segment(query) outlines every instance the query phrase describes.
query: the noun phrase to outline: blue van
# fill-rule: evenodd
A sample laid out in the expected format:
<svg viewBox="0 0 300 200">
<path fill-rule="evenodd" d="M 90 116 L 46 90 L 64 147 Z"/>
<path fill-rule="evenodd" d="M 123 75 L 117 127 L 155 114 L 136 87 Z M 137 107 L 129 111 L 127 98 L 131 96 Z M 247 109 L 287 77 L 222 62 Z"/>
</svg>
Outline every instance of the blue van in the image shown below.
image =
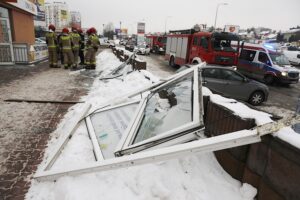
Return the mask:
<svg viewBox="0 0 300 200">
<path fill-rule="evenodd" d="M 276 50 L 276 48 L 270 44 L 266 43 L 267 44 L 246 44 L 242 45 L 239 57 L 237 68 L 241 73 L 247 76 L 264 82 L 267 84 L 271 84 L 276 81 L 286 84 L 291 84 L 299 82 L 299 70 L 291 66 L 287 57 L 280 51 Z"/>
</svg>

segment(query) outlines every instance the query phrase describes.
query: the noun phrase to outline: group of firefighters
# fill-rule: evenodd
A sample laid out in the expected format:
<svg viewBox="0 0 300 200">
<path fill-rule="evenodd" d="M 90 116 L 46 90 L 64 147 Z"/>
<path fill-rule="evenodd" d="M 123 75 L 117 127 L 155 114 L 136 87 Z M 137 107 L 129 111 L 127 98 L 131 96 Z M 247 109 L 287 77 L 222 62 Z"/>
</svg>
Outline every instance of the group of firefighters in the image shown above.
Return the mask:
<svg viewBox="0 0 300 200">
<path fill-rule="evenodd" d="M 71 68 L 72 69 L 76 69 L 78 65 L 78 59 L 80 56 L 80 65 L 85 65 L 85 69 L 96 69 L 96 54 L 100 45 L 99 38 L 98 38 L 96 29 L 93 27 L 87 30 L 86 33 L 88 37 L 87 41 L 85 43 L 85 37 L 82 30 L 80 28 L 72 27 L 72 31 L 70 34 L 68 28 L 63 28 L 62 33 L 58 37 L 55 31 L 56 29 L 54 25 L 49 25 L 49 30 L 46 34 L 46 42 L 48 47 L 49 59 L 49 66 L 55 68 L 59 68 L 58 58 L 60 54 L 61 63 L 65 69 Z"/>
</svg>

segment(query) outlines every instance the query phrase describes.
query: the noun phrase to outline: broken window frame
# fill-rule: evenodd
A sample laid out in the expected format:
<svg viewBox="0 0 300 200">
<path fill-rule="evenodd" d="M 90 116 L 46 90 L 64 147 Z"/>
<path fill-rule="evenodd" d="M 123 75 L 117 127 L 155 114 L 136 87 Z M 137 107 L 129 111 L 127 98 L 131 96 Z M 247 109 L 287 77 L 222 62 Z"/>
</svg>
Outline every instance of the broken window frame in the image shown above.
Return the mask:
<svg viewBox="0 0 300 200">
<path fill-rule="evenodd" d="M 98 142 L 96 133 L 91 117 L 96 114 L 112 110 L 130 105 L 139 103 L 138 104 L 137 109 L 141 106 L 141 99 L 137 100 L 131 101 L 128 102 L 112 106 L 105 107 L 101 109 L 100 109 L 93 113 L 87 116 L 86 115 L 85 121 L 87 129 L 87 131 L 89 135 L 91 140 L 96 161 L 100 161 L 105 160 L 102 150 L 101 150 L 99 142 Z"/>
<path fill-rule="evenodd" d="M 116 149 L 115 154 L 117 156 L 121 156 L 125 154 L 129 154 L 138 152 L 147 149 L 151 149 L 151 148 L 168 146 L 172 144 L 182 143 L 190 141 L 197 138 L 196 132 L 200 129 L 204 127 L 202 107 L 203 105 L 202 92 L 199 93 L 199 89 L 202 90 L 201 81 L 201 76 L 199 76 L 199 67 L 194 67 L 185 71 L 184 71 L 179 75 L 163 84 L 151 90 L 147 97 L 143 102 L 142 106 L 140 110 L 135 118 L 135 120 L 130 123 L 126 132 L 121 139 L 119 144 Z M 193 75 L 192 92 L 193 96 L 192 104 L 193 112 L 192 122 L 180 126 L 174 129 L 169 130 L 163 133 L 147 139 L 143 141 L 133 144 L 134 138 L 136 138 L 137 132 L 142 120 L 145 109 L 148 101 L 148 97 L 152 94 L 167 86 L 168 86 L 177 81 L 181 78 L 189 76 L 191 74 Z"/>
</svg>

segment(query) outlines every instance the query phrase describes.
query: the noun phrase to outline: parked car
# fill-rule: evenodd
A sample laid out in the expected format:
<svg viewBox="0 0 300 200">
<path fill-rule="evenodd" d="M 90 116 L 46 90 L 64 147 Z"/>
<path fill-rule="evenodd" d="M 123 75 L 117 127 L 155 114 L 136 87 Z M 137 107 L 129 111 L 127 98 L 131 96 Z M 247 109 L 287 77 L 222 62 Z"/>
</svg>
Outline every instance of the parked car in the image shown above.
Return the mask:
<svg viewBox="0 0 300 200">
<path fill-rule="evenodd" d="M 113 40 L 109 40 L 107 41 L 109 45 L 109 48 L 112 48 L 116 46 L 115 41 Z"/>
<path fill-rule="evenodd" d="M 134 42 L 130 41 L 126 43 L 125 48 L 126 50 L 133 51 L 135 46 Z"/>
<path fill-rule="evenodd" d="M 298 65 L 299 67 L 300 63 L 300 48 L 293 46 L 288 46 L 286 50 L 283 50 L 284 55 L 288 58 L 289 62 L 294 65 Z"/>
<path fill-rule="evenodd" d="M 121 40 L 120 40 L 119 44 L 125 46 L 127 42 L 127 40 L 123 39 Z"/>
<path fill-rule="evenodd" d="M 35 38 L 35 43 L 38 44 L 46 44 L 46 41 L 40 38 Z"/>
<path fill-rule="evenodd" d="M 150 49 L 149 45 L 145 44 L 140 44 L 138 45 L 134 48 L 135 53 L 136 52 L 138 53 L 136 54 L 149 55 L 150 53 Z"/>
<path fill-rule="evenodd" d="M 201 70 L 203 85 L 208 88 L 214 92 L 230 98 L 238 99 L 243 101 L 248 102 L 253 105 L 259 105 L 263 102 L 268 100 L 269 88 L 265 84 L 249 79 L 240 73 L 236 71 L 234 67 L 211 66 L 201 67 Z"/>
</svg>

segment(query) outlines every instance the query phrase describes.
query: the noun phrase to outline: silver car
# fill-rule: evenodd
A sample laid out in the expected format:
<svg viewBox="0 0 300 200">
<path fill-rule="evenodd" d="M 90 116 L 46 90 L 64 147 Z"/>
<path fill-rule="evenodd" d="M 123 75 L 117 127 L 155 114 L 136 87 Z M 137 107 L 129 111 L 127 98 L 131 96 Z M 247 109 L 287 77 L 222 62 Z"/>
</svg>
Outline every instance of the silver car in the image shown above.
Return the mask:
<svg viewBox="0 0 300 200">
<path fill-rule="evenodd" d="M 203 80 L 203 85 L 208 88 L 214 92 L 222 95 L 228 97 L 248 102 L 253 105 L 258 105 L 267 100 L 269 92 L 268 87 L 264 84 L 247 78 L 243 75 L 236 71 L 231 67 L 206 66 L 206 67 L 201 68 Z"/>
</svg>

